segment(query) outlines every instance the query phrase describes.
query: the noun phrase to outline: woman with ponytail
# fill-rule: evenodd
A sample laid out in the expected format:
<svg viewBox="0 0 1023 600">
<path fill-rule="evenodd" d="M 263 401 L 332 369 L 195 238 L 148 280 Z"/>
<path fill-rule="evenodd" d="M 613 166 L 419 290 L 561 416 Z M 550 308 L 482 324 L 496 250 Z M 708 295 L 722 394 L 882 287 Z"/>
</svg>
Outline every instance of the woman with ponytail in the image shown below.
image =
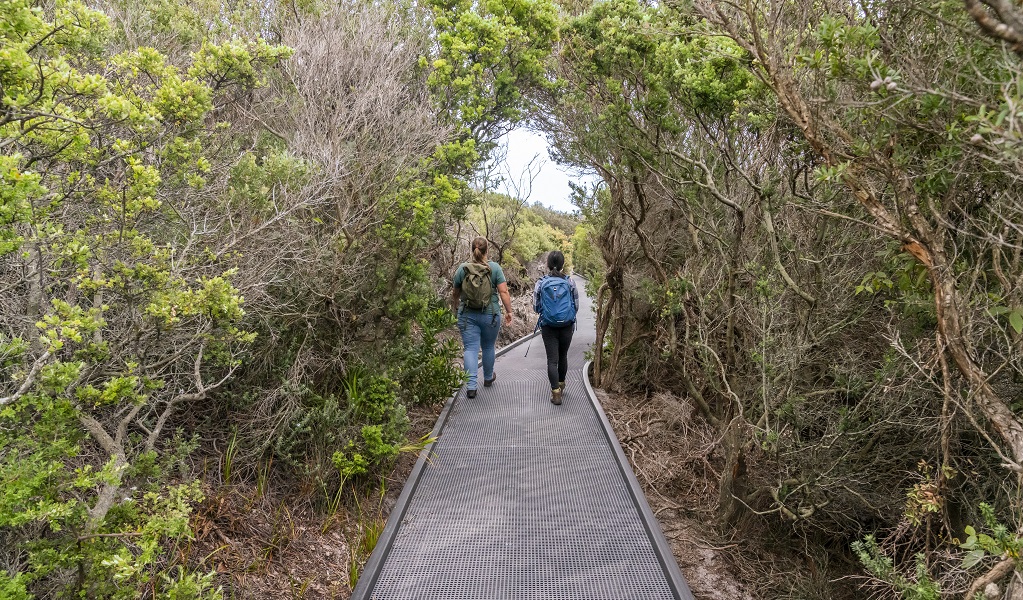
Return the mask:
<svg viewBox="0 0 1023 600">
<path fill-rule="evenodd" d="M 453 286 L 453 302 L 458 312 L 458 324 L 464 347 L 464 365 L 468 372 L 467 397 L 472 399 L 477 395 L 478 357 L 481 348 L 484 376 L 483 387 L 490 387 L 497 378 L 494 370 L 496 341 L 502 322 L 500 302 L 504 307 L 504 323 L 510 325 L 513 320 L 510 295 L 502 268 L 497 262 L 487 260 L 488 243 L 485 237 L 476 237 L 471 244 L 472 260 L 459 266 L 454 275 Z"/>
<path fill-rule="evenodd" d="M 547 258 L 548 275 L 537 282 L 534 291 L 534 309 L 539 315 L 539 323 L 547 359 L 547 372 L 552 391 L 551 402 L 556 405 L 561 405 L 568 367 L 567 357 L 572 338 L 578 305 L 578 291 L 574 282 L 564 271 L 565 256 L 561 251 L 551 251 Z"/>
</svg>

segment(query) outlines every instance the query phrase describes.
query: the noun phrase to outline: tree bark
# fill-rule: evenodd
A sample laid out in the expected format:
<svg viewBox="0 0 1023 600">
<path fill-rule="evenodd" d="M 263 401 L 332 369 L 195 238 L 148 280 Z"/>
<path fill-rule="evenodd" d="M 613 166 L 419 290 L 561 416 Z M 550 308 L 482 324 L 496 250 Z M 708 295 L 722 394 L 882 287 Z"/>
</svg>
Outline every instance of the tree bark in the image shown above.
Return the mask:
<svg viewBox="0 0 1023 600">
<path fill-rule="evenodd" d="M 741 416 L 736 416 L 726 426 L 722 439 L 722 447 L 725 453 L 726 461 L 719 487 L 718 517 L 721 523 L 733 526 L 746 511 L 746 506 L 740 499 L 745 498 L 747 485 L 746 476 L 745 446 L 743 436 L 743 420 Z"/>
</svg>

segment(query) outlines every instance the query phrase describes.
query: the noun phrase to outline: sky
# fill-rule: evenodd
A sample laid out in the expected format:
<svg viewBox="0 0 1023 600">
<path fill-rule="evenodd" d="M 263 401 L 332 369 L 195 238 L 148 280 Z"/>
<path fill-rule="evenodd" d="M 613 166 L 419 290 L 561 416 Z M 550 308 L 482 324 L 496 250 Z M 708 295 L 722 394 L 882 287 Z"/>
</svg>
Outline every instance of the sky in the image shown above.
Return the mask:
<svg viewBox="0 0 1023 600">
<path fill-rule="evenodd" d="M 529 203 L 538 202 L 551 208 L 565 212 L 573 212 L 578 209 L 570 202 L 571 191 L 567 182 L 572 181 L 578 184 L 594 182 L 598 179 L 594 175 L 579 173 L 564 169 L 550 159 L 547 141 L 542 135 L 523 128 L 518 128 L 510 132 L 502 141 L 507 144 L 508 150 L 505 178 L 515 181 L 523 180 L 526 168 L 535 157 L 533 171 L 537 173 L 533 181 L 531 192 L 526 199 Z M 513 187 L 505 183 L 504 192 L 517 197 Z M 528 185 L 520 185 L 523 195 L 527 192 Z"/>
</svg>

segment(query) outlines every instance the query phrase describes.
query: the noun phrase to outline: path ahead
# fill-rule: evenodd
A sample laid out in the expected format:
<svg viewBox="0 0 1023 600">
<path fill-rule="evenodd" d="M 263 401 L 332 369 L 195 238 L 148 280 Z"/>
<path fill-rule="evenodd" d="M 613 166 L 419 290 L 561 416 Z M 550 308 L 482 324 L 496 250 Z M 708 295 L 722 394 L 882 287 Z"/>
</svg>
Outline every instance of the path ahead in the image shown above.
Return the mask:
<svg viewBox="0 0 1023 600">
<path fill-rule="evenodd" d="M 450 599 L 688 599 L 692 597 L 601 410 L 595 406 L 583 377 L 584 353 L 594 343 L 594 325 L 589 298 L 583 298 L 570 356 L 570 368 L 563 405 L 550 404 L 542 339 L 535 337 L 525 358 L 527 344 L 519 344 L 497 357 L 497 381 L 470 400 L 461 391 L 439 417 L 429 461 L 421 456 L 354 591 L 352 598 L 445 600 Z"/>
</svg>

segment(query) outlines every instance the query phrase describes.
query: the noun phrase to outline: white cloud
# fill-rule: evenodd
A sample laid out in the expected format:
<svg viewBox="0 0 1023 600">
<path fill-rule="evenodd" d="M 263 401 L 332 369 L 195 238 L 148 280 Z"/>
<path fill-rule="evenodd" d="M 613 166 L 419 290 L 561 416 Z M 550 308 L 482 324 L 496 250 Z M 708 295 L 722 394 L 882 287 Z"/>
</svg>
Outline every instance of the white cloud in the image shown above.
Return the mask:
<svg viewBox="0 0 1023 600">
<path fill-rule="evenodd" d="M 550 158 L 546 139 L 535 132 L 519 127 L 506 135 L 501 142 L 507 145 L 507 172 L 514 181 L 522 178 L 529 163 L 535 159 L 534 168 L 535 175 L 530 195 L 525 199 L 530 203 L 537 202 L 559 211 L 572 212 L 577 208 L 570 202 L 571 192 L 569 180 L 579 184 L 596 182 L 596 176 L 566 170 L 553 162 Z M 505 182 L 503 192 L 515 195 L 512 187 Z"/>
</svg>

